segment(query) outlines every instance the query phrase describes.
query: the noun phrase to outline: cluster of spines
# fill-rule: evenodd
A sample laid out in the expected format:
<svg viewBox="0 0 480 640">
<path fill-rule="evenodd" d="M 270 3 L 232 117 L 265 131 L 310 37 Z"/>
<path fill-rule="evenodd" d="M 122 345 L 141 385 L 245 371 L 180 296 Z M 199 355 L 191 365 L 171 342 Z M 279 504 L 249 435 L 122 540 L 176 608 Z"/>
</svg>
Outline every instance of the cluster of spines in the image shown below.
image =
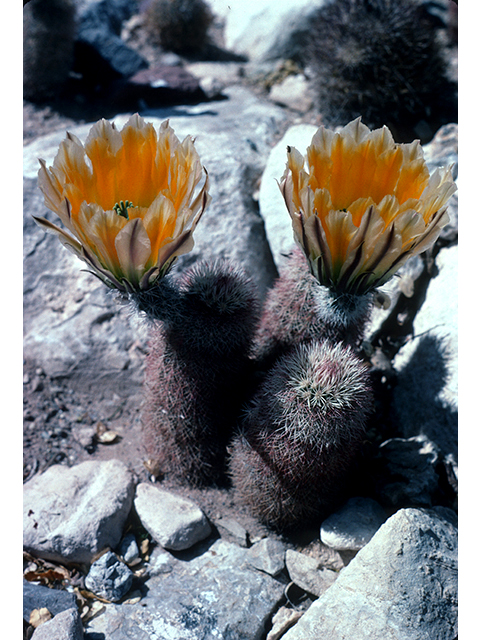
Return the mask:
<svg viewBox="0 0 480 640">
<path fill-rule="evenodd" d="M 450 122 L 453 116 L 455 95 L 454 87 L 447 79 L 447 63 L 439 41 L 437 30 L 422 3 L 415 0 L 333 0 L 320 8 L 311 25 L 310 40 L 306 62 L 311 70 L 314 91 L 325 122 L 332 126 L 344 124 L 359 116 L 369 127 L 379 127 L 386 124 L 400 137 L 420 121 L 444 120 Z"/>
<path fill-rule="evenodd" d="M 213 16 L 209 7 L 203 0 L 150 0 L 145 13 L 145 24 L 152 37 L 158 40 L 164 49 L 182 53 L 197 52 L 202 50 L 208 43 L 208 31 L 213 21 Z"/>
</svg>

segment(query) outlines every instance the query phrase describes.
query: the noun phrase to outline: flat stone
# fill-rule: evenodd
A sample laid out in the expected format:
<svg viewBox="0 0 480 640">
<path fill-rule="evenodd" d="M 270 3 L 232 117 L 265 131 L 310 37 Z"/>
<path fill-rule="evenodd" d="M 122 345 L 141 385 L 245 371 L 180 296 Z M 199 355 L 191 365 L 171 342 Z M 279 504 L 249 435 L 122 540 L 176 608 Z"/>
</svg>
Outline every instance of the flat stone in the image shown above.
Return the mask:
<svg viewBox="0 0 480 640">
<path fill-rule="evenodd" d="M 367 544 L 386 519 L 386 514 L 380 504 L 369 498 L 355 497 L 350 499 L 342 509 L 330 515 L 327 519 L 323 521 L 320 530 L 320 537 L 323 543 L 332 548 L 340 551 L 361 549 Z"/>
<path fill-rule="evenodd" d="M 272 628 L 267 635 L 266 640 L 279 640 L 289 628 L 290 628 L 299 620 L 303 613 L 286 607 L 280 607 L 272 619 Z"/>
<path fill-rule="evenodd" d="M 286 555 L 286 565 L 291 581 L 309 593 L 318 597 L 326 591 L 334 582 L 338 576 L 336 572 L 322 567 L 318 560 L 304 554 L 287 548 Z"/>
<path fill-rule="evenodd" d="M 283 597 L 284 585 L 268 575 L 250 568 L 246 562 L 247 550 L 234 544 L 218 540 L 199 556 L 188 560 L 178 560 L 173 572 L 149 580 L 147 593 L 140 603 L 124 606 L 106 605 L 104 613 L 88 622 L 86 632 L 91 633 L 104 633 L 107 640 L 124 640 L 131 638 L 142 640 L 164 639 L 175 640 L 201 640 L 210 639 L 260 640 L 265 636 L 267 623 Z"/>
<path fill-rule="evenodd" d="M 93 562 L 85 579 L 85 586 L 92 592 L 101 597 L 113 602 L 117 602 L 127 594 L 131 587 L 133 579 L 133 572 L 122 562 L 121 562 L 113 552 L 109 551 Z"/>
<path fill-rule="evenodd" d="M 144 527 L 162 547 L 172 550 L 185 550 L 209 536 L 212 530 L 207 518 L 198 506 L 191 501 L 182 497 L 160 489 L 147 483 L 140 483 L 137 487 L 134 503 L 136 511 Z"/>
<path fill-rule="evenodd" d="M 23 580 L 23 619 L 27 622 L 29 621 L 31 612 L 35 609 L 47 608 L 50 613 L 54 616 L 71 608 L 76 606 L 76 599 L 74 594 L 61 589 L 53 589 L 34 583 Z"/>
<path fill-rule="evenodd" d="M 453 512 L 439 507 L 432 509 L 402 509 L 388 519 L 371 540 L 341 572 L 337 580 L 319 599 L 314 602 L 293 628 L 286 633 L 282 640 L 317 640 L 322 637 L 331 640 L 368 640 L 454 640 L 457 636 L 458 599 L 457 570 L 458 533 Z"/>
<path fill-rule="evenodd" d="M 106 462 L 87 461 L 71 468 L 61 465 L 54 465 L 42 474 L 24 484 L 23 517 L 23 543 L 26 550 L 42 558 L 64 562 L 90 563 L 94 555 L 108 547 L 115 548 L 120 541 L 124 524 L 132 506 L 135 487 L 133 478 L 125 463 L 115 459 Z"/>
<path fill-rule="evenodd" d="M 57 614 L 50 620 L 36 628 L 32 636 L 32 640 L 83 640 L 84 637 L 83 628 L 77 607 L 75 606 Z"/>
<path fill-rule="evenodd" d="M 286 547 L 284 543 L 279 540 L 267 537 L 254 544 L 247 552 L 248 562 L 251 566 L 272 576 L 278 575 L 285 567 L 285 557 Z"/>
</svg>

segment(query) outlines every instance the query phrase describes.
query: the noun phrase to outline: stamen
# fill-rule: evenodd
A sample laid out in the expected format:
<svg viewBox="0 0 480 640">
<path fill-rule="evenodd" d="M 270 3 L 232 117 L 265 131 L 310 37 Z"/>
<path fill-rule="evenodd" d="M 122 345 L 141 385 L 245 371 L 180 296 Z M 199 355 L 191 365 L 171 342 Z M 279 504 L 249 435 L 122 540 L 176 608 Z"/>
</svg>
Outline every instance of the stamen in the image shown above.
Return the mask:
<svg viewBox="0 0 480 640">
<path fill-rule="evenodd" d="M 123 202 L 123 200 L 118 203 L 117 203 L 113 206 L 113 210 L 119 215 L 127 219 L 128 220 L 129 218 L 127 210 L 129 208 L 133 208 L 134 206 L 132 202 L 127 200 Z"/>
</svg>

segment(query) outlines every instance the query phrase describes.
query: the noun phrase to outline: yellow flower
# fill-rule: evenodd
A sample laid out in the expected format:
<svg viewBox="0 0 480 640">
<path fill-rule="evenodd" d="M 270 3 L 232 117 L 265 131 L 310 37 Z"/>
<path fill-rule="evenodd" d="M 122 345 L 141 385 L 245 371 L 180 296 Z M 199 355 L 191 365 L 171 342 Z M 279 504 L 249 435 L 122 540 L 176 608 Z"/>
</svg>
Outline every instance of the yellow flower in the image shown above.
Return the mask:
<svg viewBox="0 0 480 640">
<path fill-rule="evenodd" d="M 422 252 L 432 245 L 449 219 L 446 213 L 447 202 L 456 189 L 450 168 L 437 170 L 430 177 L 419 142 L 397 145 L 387 127 L 371 131 L 358 118 L 336 133 L 322 127 L 316 132 L 307 151 L 306 158 L 294 148 L 288 147 L 288 163 L 280 185 L 292 221 L 295 239 L 301 245 L 309 263 L 312 273 L 322 284 L 339 293 L 363 294 L 383 284 L 412 256 Z"/>
<path fill-rule="evenodd" d="M 91 128 L 84 146 L 77 137 L 69 133 L 62 143 L 51 167 L 47 168 L 45 161 L 40 160 L 39 186 L 43 193 L 46 206 L 58 215 L 66 229 L 62 229 L 43 218 L 35 218 L 36 222 L 49 231 L 56 233 L 62 243 L 75 252 L 106 284 L 123 292 L 148 289 L 169 270 L 177 257 L 193 248 L 192 234 L 210 199 L 206 172 L 203 186 L 196 195 L 196 188 L 202 177 L 202 167 L 191 137 L 179 142 L 167 120 L 161 124 L 158 134 L 151 123 L 147 123 L 138 115 L 133 115 L 120 132 L 113 123 L 102 119 Z"/>
</svg>

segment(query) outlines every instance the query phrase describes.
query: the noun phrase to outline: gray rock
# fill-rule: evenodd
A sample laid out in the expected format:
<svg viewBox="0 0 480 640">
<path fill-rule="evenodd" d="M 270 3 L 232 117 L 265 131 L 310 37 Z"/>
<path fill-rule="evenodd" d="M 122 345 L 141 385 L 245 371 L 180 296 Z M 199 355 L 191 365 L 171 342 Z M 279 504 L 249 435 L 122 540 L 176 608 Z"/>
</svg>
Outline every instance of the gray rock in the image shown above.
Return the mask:
<svg viewBox="0 0 480 640">
<path fill-rule="evenodd" d="M 302 73 L 297 75 L 288 75 L 282 82 L 273 85 L 268 95 L 272 101 L 304 114 L 312 107 L 313 99 L 310 93 L 310 86 L 308 81 Z"/>
<path fill-rule="evenodd" d="M 84 636 L 83 627 L 81 622 L 80 615 L 77 608 L 73 607 L 66 610 L 56 615 L 51 619 L 36 628 L 32 636 L 32 640 L 83 640 Z"/>
<path fill-rule="evenodd" d="M 325 0 L 297 0 L 294 4 L 289 0 L 259 0 L 251 4 L 246 8 L 244 3 L 233 3 L 228 0 L 214 0 L 211 4 L 213 11 L 225 20 L 224 35 L 226 48 L 238 54 L 247 56 L 251 61 L 260 62 L 281 58 L 294 58 L 304 52 L 305 44 L 305 38 L 308 33 L 312 14 L 325 3 Z"/>
<path fill-rule="evenodd" d="M 337 580 L 308 610 L 292 629 L 285 634 L 283 640 L 318 640 L 318 638 L 367 640 L 455 640 L 457 632 L 457 562 L 458 534 L 455 522 L 455 514 L 447 509 L 438 508 L 430 510 L 410 509 L 400 510 L 386 521 L 372 539 L 341 572 Z"/>
<path fill-rule="evenodd" d="M 139 558 L 140 554 L 134 533 L 128 533 L 122 540 L 118 548 L 118 553 L 124 560 L 128 564 Z"/>
<path fill-rule="evenodd" d="M 95 594 L 113 602 L 117 602 L 123 598 L 131 588 L 133 577 L 132 571 L 122 562 L 118 558 L 113 552 L 108 551 L 92 564 L 88 573 L 85 579 L 85 586 Z"/>
<path fill-rule="evenodd" d="M 101 80 L 114 79 L 119 75 L 125 77 L 131 76 L 137 71 L 148 66 L 147 61 L 136 51 L 127 46 L 120 36 L 122 25 L 134 12 L 136 3 L 126 0 L 90 0 L 78 9 L 77 47 L 76 64 L 77 68 L 87 80 L 92 78 Z"/>
<path fill-rule="evenodd" d="M 342 509 L 330 515 L 327 519 L 323 521 L 320 530 L 320 537 L 323 543 L 336 550 L 359 550 L 367 544 L 386 519 L 386 514 L 381 506 L 373 499 L 361 497 L 350 498 Z"/>
<path fill-rule="evenodd" d="M 414 337 L 399 352 L 393 361 L 398 374 L 398 383 L 394 388 L 392 408 L 394 421 L 401 436 L 407 438 L 423 434 L 440 447 L 441 453 L 445 456 L 450 454 L 457 460 L 458 438 L 458 310 L 457 304 L 458 273 L 458 245 L 441 249 L 436 259 L 439 274 L 430 281 L 425 300 L 414 321 Z"/>
<path fill-rule="evenodd" d="M 272 619 L 272 628 L 267 635 L 266 640 L 280 640 L 284 633 L 296 623 L 303 613 L 286 607 L 280 607 Z"/>
<path fill-rule="evenodd" d="M 220 518 L 215 521 L 215 524 L 222 538 L 227 541 L 237 544 L 243 547 L 247 547 L 249 543 L 249 538 L 247 530 L 239 523 L 237 521 L 230 518 Z"/>
<path fill-rule="evenodd" d="M 435 469 L 439 460 L 439 448 L 425 436 L 421 435 L 408 439 L 396 438 L 390 439 L 381 444 L 379 448 L 379 479 L 377 483 L 377 489 L 378 499 L 388 507 L 417 506 L 431 506 L 433 497 L 439 486 L 439 477 Z"/>
<path fill-rule="evenodd" d="M 211 532 L 211 527 L 206 517 L 199 507 L 191 501 L 175 494 L 160 489 L 148 483 L 140 483 L 137 487 L 134 503 L 136 511 L 144 527 L 163 548 L 174 550 L 185 550 L 209 536 Z"/>
<path fill-rule="evenodd" d="M 24 485 L 23 512 L 23 543 L 26 550 L 40 557 L 52 560 L 83 563 L 89 563 L 95 554 L 107 547 L 115 548 L 121 537 L 124 524 L 132 506 L 134 491 L 134 481 L 126 465 L 117 459 L 104 462 L 87 461 L 71 468 L 60 465 L 53 466 Z"/>
<path fill-rule="evenodd" d="M 271 538 L 264 538 L 252 546 L 247 553 L 247 561 L 251 566 L 272 576 L 277 576 L 285 567 L 285 556 L 286 548 L 284 543 L 279 540 Z"/>
<path fill-rule="evenodd" d="M 23 585 L 23 619 L 28 622 L 29 621 L 31 612 L 35 609 L 47 608 L 50 613 L 54 616 L 73 607 L 76 607 L 76 598 L 74 594 L 60 589 L 52 589 L 35 583 L 31 583 L 24 580 Z"/>
<path fill-rule="evenodd" d="M 206 552 L 195 558 L 187 560 L 179 560 L 174 572 L 149 580 L 147 593 L 140 603 L 122 607 L 107 604 L 105 612 L 88 623 L 86 632 L 104 633 L 108 640 L 123 640 L 130 637 L 140 640 L 149 640 L 153 638 L 177 640 L 201 640 L 219 638 L 241 640 L 260 640 L 265 634 L 265 626 L 282 599 L 284 586 L 268 575 L 248 567 L 246 563 L 246 549 L 219 539 Z"/>
<path fill-rule="evenodd" d="M 286 555 L 286 565 L 291 581 L 306 591 L 318 597 L 324 593 L 335 581 L 339 574 L 329 569 L 322 567 L 319 561 L 302 553 L 287 548 Z"/>
</svg>

